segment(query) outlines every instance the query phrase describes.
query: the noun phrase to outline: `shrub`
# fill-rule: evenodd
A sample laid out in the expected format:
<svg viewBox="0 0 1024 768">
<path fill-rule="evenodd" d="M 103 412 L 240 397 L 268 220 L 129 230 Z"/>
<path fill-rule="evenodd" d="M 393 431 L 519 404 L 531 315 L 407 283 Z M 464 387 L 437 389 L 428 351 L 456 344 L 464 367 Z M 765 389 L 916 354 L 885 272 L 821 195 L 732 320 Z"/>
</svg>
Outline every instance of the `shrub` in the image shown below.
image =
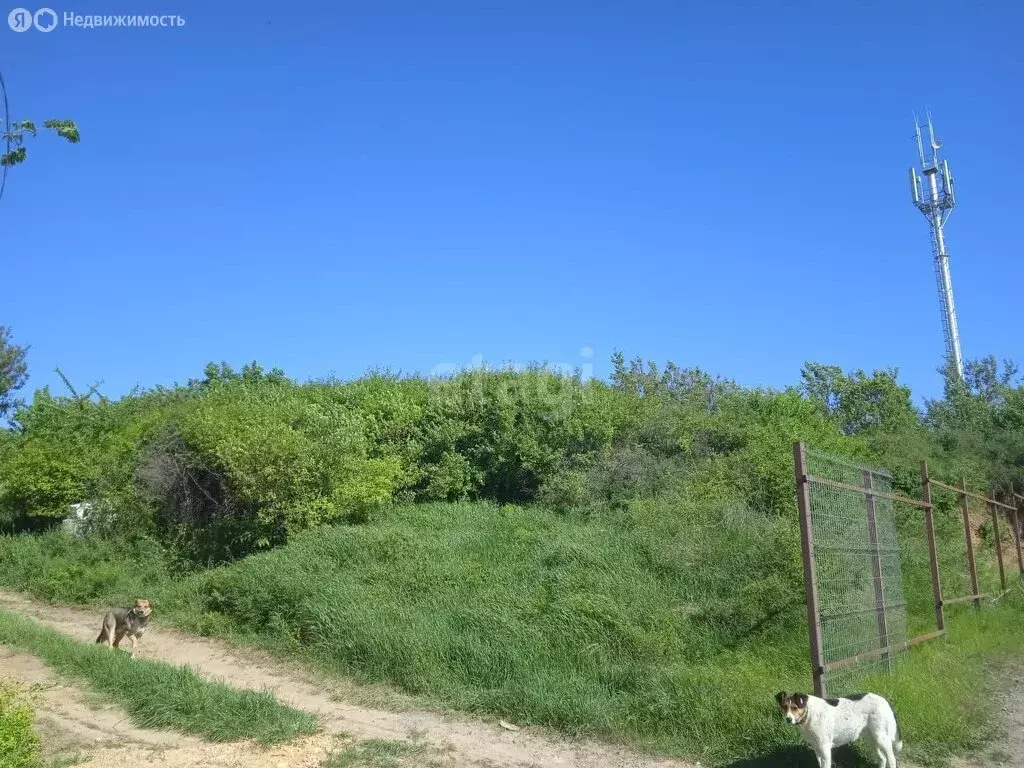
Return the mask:
<svg viewBox="0 0 1024 768">
<path fill-rule="evenodd" d="M 181 549 L 200 559 L 221 560 L 282 543 L 299 531 L 347 518 L 364 518 L 368 510 L 392 499 L 403 471 L 399 457 L 391 455 L 370 456 L 360 414 L 314 389 L 302 390 L 275 382 L 237 382 L 222 385 L 156 434 L 143 448 L 134 480 L 157 510 L 158 529 Z"/>
<path fill-rule="evenodd" d="M 503 502 L 520 502 L 534 500 L 543 484 L 554 475 L 567 458 L 592 453 L 610 445 L 614 427 L 598 407 L 601 385 L 584 383 L 578 378 L 562 376 L 539 367 L 523 371 L 472 371 L 434 383 L 424 413 L 421 434 L 423 472 L 417 495 L 422 500 L 445 500 L 485 498 Z"/>
<path fill-rule="evenodd" d="M 39 740 L 33 728 L 34 715 L 30 706 L 21 696 L 17 688 L 0 680 L 0 764 L 5 768 L 41 768 L 42 764 L 39 757 Z"/>
<path fill-rule="evenodd" d="M 0 523 L 9 529 L 39 530 L 61 519 L 71 503 L 88 500 L 96 505 L 92 529 L 116 536 L 154 536 L 190 561 L 220 562 L 283 543 L 296 533 L 328 523 L 363 521 L 390 502 L 484 500 L 518 504 L 541 500 L 555 509 L 596 513 L 669 492 L 685 477 L 688 492 L 701 502 L 737 498 L 760 513 L 785 516 L 793 512 L 791 445 L 798 438 L 817 448 L 892 468 L 897 489 L 915 493 L 921 458 L 930 460 L 936 478 L 964 473 L 977 488 L 993 477 L 1012 480 L 1024 462 L 1024 394 L 990 364 L 972 366 L 967 385 L 950 384 L 946 398 L 918 415 L 892 371 L 846 375 L 832 366 L 807 366 L 802 389 L 747 389 L 696 370 L 626 361 L 618 356 L 611 382 L 588 381 L 535 366 L 525 370 L 471 370 L 441 380 L 373 373 L 355 381 L 300 384 L 253 364 L 236 373 L 224 364 L 207 366 L 204 377 L 183 387 L 135 392 L 115 402 L 93 397 L 53 397 L 45 388 L 15 414 L 16 431 L 5 432 L 0 445 Z"/>
</svg>

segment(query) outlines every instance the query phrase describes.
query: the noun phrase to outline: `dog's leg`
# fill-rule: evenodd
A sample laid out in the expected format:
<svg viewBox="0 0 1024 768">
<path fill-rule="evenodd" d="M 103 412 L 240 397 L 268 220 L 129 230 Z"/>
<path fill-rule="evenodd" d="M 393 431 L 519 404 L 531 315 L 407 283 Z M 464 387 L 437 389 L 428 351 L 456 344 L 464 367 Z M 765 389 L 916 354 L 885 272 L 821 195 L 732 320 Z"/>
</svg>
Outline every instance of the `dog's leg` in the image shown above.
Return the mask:
<svg viewBox="0 0 1024 768">
<path fill-rule="evenodd" d="M 867 728 L 859 736 L 867 748 L 874 747 L 878 756 L 881 761 L 880 768 L 886 768 L 886 761 L 885 754 L 880 737 L 874 730 Z"/>
<path fill-rule="evenodd" d="M 879 751 L 882 758 L 881 768 L 897 768 L 897 765 L 891 741 L 888 741 L 879 747 Z"/>
<path fill-rule="evenodd" d="M 819 768 L 832 768 L 832 763 L 831 754 L 832 750 L 831 745 L 823 745 L 818 748 L 817 755 L 819 763 Z"/>
<path fill-rule="evenodd" d="M 130 655 L 134 660 L 135 654 L 136 649 L 137 639 L 135 635 L 131 635 L 131 644 Z"/>
<path fill-rule="evenodd" d="M 96 641 L 97 644 L 105 644 L 109 647 L 111 647 L 113 639 L 113 626 L 109 620 L 109 616 L 105 616 L 101 625 L 101 630 Z"/>
<path fill-rule="evenodd" d="M 114 631 L 114 639 L 112 645 L 115 648 L 119 648 L 119 645 L 123 638 L 125 633 L 122 631 Z"/>
</svg>

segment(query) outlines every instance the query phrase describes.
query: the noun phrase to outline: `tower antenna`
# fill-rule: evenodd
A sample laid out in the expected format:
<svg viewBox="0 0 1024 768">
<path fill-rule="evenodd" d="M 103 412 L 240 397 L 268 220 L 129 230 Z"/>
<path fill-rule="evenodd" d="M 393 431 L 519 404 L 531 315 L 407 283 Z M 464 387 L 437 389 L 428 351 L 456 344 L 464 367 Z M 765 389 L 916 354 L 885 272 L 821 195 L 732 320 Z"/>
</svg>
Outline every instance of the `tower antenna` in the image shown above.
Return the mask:
<svg viewBox="0 0 1024 768">
<path fill-rule="evenodd" d="M 926 218 L 930 227 L 933 258 L 945 341 L 947 360 L 954 364 L 958 377 L 963 378 L 963 361 L 949 265 L 949 255 L 946 249 L 944 227 L 955 204 L 954 181 L 947 162 L 938 155 L 943 145 L 936 137 L 930 113 L 926 113 L 926 120 L 923 124 L 915 113 L 915 138 L 919 159 L 919 168 L 912 167 L 909 172 L 913 202 Z"/>
</svg>

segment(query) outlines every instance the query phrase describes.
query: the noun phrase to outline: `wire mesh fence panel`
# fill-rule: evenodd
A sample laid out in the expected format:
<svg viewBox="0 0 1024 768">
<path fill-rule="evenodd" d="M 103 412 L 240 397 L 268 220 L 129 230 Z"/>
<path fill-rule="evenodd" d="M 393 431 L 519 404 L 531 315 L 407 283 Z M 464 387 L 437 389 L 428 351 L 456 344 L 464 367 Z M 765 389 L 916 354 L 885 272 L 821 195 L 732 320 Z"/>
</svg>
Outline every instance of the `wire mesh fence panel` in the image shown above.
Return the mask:
<svg viewBox="0 0 1024 768">
<path fill-rule="evenodd" d="M 987 504 L 972 497 L 969 502 L 970 518 L 975 551 L 975 558 L 978 575 L 979 592 L 994 596 L 1000 593 L 1001 587 L 995 539 L 995 532 L 990 508 Z M 1003 546 L 1004 557 L 1007 550 L 1005 540 Z M 1001 529 L 1000 534 L 1005 533 Z"/>
<path fill-rule="evenodd" d="M 907 603 L 904 596 L 900 551 L 892 496 L 892 477 L 886 472 L 811 449 L 805 449 L 810 525 L 813 538 L 813 566 L 817 589 L 822 667 L 830 695 L 853 691 L 862 676 L 887 669 L 894 657 L 905 649 L 907 638 Z"/>
<path fill-rule="evenodd" d="M 937 537 L 942 543 L 938 550 L 939 565 L 942 581 L 942 591 L 945 599 L 955 599 L 973 594 L 970 573 L 970 563 L 964 529 L 959 495 L 953 492 L 934 485 L 931 490 L 934 506 L 934 516 Z"/>
</svg>

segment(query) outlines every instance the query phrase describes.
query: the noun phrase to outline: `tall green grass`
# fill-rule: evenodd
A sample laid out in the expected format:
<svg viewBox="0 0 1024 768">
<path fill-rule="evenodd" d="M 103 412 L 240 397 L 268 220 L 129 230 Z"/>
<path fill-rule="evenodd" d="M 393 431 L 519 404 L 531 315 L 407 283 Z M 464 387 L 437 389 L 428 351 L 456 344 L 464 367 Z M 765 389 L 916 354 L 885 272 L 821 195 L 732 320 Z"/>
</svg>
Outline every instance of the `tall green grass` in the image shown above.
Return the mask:
<svg viewBox="0 0 1024 768">
<path fill-rule="evenodd" d="M 251 739 L 264 744 L 275 744 L 316 732 L 318 724 L 314 716 L 281 704 L 271 692 L 244 691 L 202 678 L 188 668 L 130 657 L 102 646 L 85 644 L 16 614 L 0 610 L 0 643 L 37 655 L 57 672 L 83 681 L 105 699 L 122 707 L 138 727 L 174 730 L 199 736 L 216 742 Z"/>
<path fill-rule="evenodd" d="M 39 739 L 33 728 L 34 712 L 15 686 L 0 681 L 0 766 L 7 768 L 41 768 L 42 764 L 39 757 Z"/>
<path fill-rule="evenodd" d="M 809 679 L 798 535 L 790 521 L 758 515 L 741 506 L 696 507 L 683 498 L 672 498 L 586 519 L 554 515 L 544 510 L 478 503 L 404 507 L 366 525 L 323 528 L 298 537 L 285 547 L 206 572 L 174 578 L 155 551 L 136 564 L 115 547 L 52 535 L 0 539 L 0 583 L 29 590 L 46 599 L 97 602 L 125 601 L 144 595 L 156 600 L 162 619 L 196 631 L 241 639 L 364 682 L 387 682 L 442 706 L 624 742 L 640 748 L 719 763 L 745 758 L 750 766 L 791 765 L 805 757 L 798 735 L 780 721 L 773 697 L 776 690 L 808 690 Z M 1020 659 L 1024 651 L 1018 628 L 1024 601 L 1012 594 L 996 610 L 951 609 L 948 638 L 911 650 L 892 676 L 871 684 L 895 699 L 911 759 L 935 762 L 942 755 L 974 749 L 993 734 L 994 713 L 979 704 L 992 689 L 984 667 L 995 653 Z M 95 575 L 87 586 L 67 582 L 85 570 Z M 908 590 L 931 590 L 927 578 L 908 581 Z M 915 599 L 927 613 L 931 604 Z"/>
<path fill-rule="evenodd" d="M 144 540 L 129 543 L 100 539 L 75 539 L 58 529 L 45 534 L 10 536 L 0 536 L 0 584 L 19 589 L 44 600 L 72 604 L 129 604 L 139 597 L 156 597 L 170 595 L 176 586 L 161 549 L 153 543 Z"/>
<path fill-rule="evenodd" d="M 893 702 L 911 754 L 917 761 L 927 765 L 942 765 L 945 755 L 974 752 L 983 748 L 1001 733 L 998 698 L 992 695 L 1003 685 L 1014 685 L 1024 658 L 1024 636 L 1021 619 L 1024 614 L 1024 593 L 1018 582 L 997 607 L 988 602 L 979 610 L 967 605 L 947 608 L 947 637 L 912 648 L 899 663 L 892 675 L 879 674 L 862 681 L 865 687 L 888 697 Z M 999 680 L 1005 674 L 1009 680 Z"/>
</svg>

